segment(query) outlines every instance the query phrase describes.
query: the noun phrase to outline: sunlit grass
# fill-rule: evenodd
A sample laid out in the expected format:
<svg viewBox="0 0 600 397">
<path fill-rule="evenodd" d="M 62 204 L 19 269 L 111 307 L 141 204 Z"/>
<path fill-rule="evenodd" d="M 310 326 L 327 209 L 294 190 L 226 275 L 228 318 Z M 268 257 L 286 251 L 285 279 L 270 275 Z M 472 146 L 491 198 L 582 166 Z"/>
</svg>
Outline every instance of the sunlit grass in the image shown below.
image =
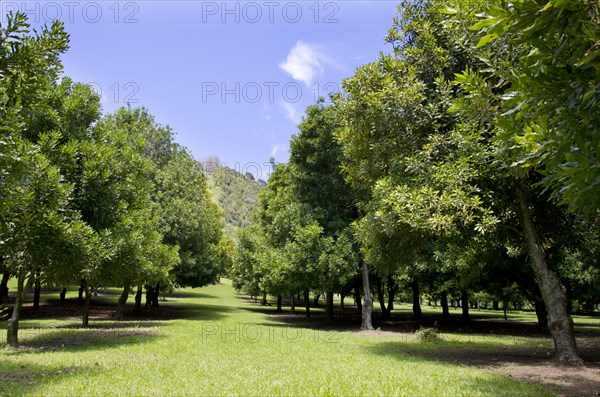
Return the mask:
<svg viewBox="0 0 600 397">
<path fill-rule="evenodd" d="M 444 395 L 450 396 L 485 395 L 543 395 L 548 393 L 536 385 L 521 382 L 446 360 L 423 357 L 420 352 L 449 348 L 501 348 L 507 345 L 514 346 L 516 338 L 496 335 L 480 341 L 469 335 L 443 335 L 444 341 L 434 345 L 416 343 L 413 334 L 365 333 L 293 327 L 279 321 L 276 317 L 250 310 L 251 305 L 236 297 L 229 283 L 222 284 L 197 290 L 186 290 L 161 305 L 184 305 L 188 307 L 181 319 L 156 321 L 92 322 L 92 330 L 77 329 L 78 323 L 68 324 L 51 320 L 22 321 L 25 327 L 34 325 L 50 330 L 28 337 L 24 347 L 17 351 L 5 348 L 0 351 L 0 393 L 11 395 L 301 395 Z M 524 338 L 519 342 L 529 347 L 531 342 Z"/>
</svg>

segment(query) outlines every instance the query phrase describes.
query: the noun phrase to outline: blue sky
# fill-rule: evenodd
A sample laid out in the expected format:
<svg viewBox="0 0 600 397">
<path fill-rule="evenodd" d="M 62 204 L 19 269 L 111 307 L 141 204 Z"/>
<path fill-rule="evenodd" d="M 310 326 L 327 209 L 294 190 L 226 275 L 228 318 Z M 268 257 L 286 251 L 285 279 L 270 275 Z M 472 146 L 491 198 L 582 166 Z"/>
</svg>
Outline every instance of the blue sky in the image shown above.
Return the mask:
<svg viewBox="0 0 600 397">
<path fill-rule="evenodd" d="M 146 106 L 161 124 L 169 124 L 177 134 L 177 141 L 189 148 L 198 160 L 213 154 L 229 167 L 254 173 L 266 179 L 269 168 L 265 165 L 272 154 L 278 162 L 287 162 L 289 137 L 295 133 L 305 108 L 320 95 L 339 90 L 342 79 L 351 75 L 358 66 L 376 59 L 381 51 L 391 51 L 383 39 L 396 12 L 396 2 L 390 1 L 134 1 L 55 1 L 27 2 L 2 0 L 2 12 L 17 8 L 28 13 L 31 21 L 40 23 L 59 17 L 71 35 L 71 49 L 63 58 L 66 74 L 75 80 L 93 84 L 101 92 L 104 111 L 111 112 L 129 101 L 132 106 Z"/>
</svg>

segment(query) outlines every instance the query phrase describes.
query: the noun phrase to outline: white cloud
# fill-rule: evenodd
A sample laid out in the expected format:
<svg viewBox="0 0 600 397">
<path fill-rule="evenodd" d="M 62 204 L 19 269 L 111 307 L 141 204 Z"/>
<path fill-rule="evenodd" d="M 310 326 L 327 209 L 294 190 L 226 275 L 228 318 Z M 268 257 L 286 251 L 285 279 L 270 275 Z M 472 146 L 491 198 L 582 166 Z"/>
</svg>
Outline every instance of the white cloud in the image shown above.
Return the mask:
<svg viewBox="0 0 600 397">
<path fill-rule="evenodd" d="M 271 151 L 270 156 L 276 157 L 278 153 L 287 153 L 288 149 L 288 144 L 273 144 L 271 148 Z"/>
<path fill-rule="evenodd" d="M 317 76 L 324 74 L 325 64 L 332 64 L 332 61 L 317 46 L 298 41 L 288 54 L 287 59 L 278 66 L 296 80 L 301 81 L 308 86 L 311 86 Z"/>
<path fill-rule="evenodd" d="M 300 123 L 301 119 L 301 114 L 300 110 L 296 107 L 294 103 L 284 101 L 279 103 L 283 110 L 286 117 L 295 124 L 296 124 Z"/>
</svg>

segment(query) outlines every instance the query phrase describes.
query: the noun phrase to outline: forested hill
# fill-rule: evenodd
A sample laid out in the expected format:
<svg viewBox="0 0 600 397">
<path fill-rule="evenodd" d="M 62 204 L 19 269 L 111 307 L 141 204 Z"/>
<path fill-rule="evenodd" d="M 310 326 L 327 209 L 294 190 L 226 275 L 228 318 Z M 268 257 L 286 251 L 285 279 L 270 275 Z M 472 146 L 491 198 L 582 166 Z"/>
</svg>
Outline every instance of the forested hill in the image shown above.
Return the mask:
<svg viewBox="0 0 600 397">
<path fill-rule="evenodd" d="M 261 183 L 254 180 L 251 175 L 246 176 L 228 167 L 221 166 L 207 173 L 210 188 L 213 194 L 213 198 L 218 204 L 225 214 L 226 227 L 225 231 L 228 235 L 233 236 L 238 228 L 245 228 L 249 223 L 252 209 L 258 200 L 258 194 L 261 188 Z"/>
</svg>

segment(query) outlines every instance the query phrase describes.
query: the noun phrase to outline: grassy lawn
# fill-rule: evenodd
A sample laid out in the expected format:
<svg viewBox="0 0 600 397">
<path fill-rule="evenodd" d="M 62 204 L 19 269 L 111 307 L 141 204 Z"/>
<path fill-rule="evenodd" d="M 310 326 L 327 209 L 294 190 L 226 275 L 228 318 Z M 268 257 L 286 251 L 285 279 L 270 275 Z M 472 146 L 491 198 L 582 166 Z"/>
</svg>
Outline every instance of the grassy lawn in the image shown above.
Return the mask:
<svg viewBox="0 0 600 397">
<path fill-rule="evenodd" d="M 431 358 L 428 352 L 458 347 L 485 349 L 501 349 L 506 345 L 514 346 L 516 338 L 508 336 L 495 336 L 480 340 L 470 340 L 468 336 L 451 338 L 436 344 L 418 343 L 411 334 L 367 333 L 291 327 L 274 316 L 252 310 L 253 304 L 236 296 L 229 283 L 225 280 L 223 284 L 195 290 L 183 290 L 161 305 L 181 308 L 179 319 L 125 321 L 121 323 L 106 321 L 92 321 L 92 329 L 78 329 L 79 319 L 67 322 L 52 320 L 23 320 L 23 327 L 44 326 L 43 332 L 30 331 L 24 336 L 25 346 L 16 351 L 6 348 L 0 349 L 0 393 L 4 395 L 306 395 L 448 395 L 456 396 L 481 395 L 546 395 L 548 391 L 534 384 L 521 382 L 455 362 Z M 536 343 L 526 338 L 521 339 L 525 347 Z"/>
</svg>

